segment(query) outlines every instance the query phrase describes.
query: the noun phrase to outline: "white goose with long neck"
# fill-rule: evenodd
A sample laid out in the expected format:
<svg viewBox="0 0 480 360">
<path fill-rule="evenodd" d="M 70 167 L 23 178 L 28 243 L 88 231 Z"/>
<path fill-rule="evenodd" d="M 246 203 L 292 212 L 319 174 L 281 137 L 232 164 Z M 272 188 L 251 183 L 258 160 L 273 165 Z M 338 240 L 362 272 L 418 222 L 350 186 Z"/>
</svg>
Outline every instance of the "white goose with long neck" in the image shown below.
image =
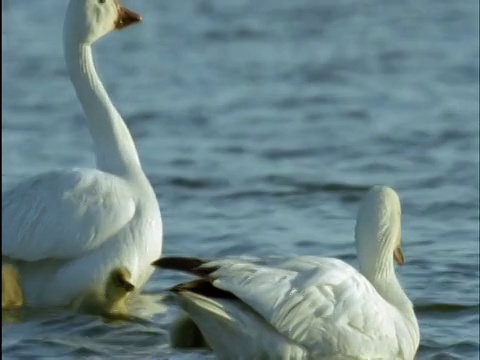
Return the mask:
<svg viewBox="0 0 480 360">
<path fill-rule="evenodd" d="M 96 72 L 92 56 L 92 44 L 104 35 L 140 21 L 140 16 L 120 5 L 118 0 L 69 0 L 64 26 L 64 46 L 66 65 L 77 95 L 86 115 L 88 127 L 93 140 L 97 169 L 64 169 L 47 172 L 26 180 L 4 193 L 2 199 L 2 259 L 14 262 L 19 271 L 26 304 L 33 306 L 48 306 L 65 305 L 75 297 L 102 286 L 105 282 L 110 270 L 118 266 L 125 267 L 131 274 L 131 282 L 138 290 L 153 273 L 149 263 L 161 255 L 163 234 L 161 215 L 154 191 L 142 169 L 134 142 L 126 125 L 110 99 Z"/>
<path fill-rule="evenodd" d="M 250 358 L 287 359 L 378 359 L 413 360 L 419 345 L 419 328 L 411 302 L 403 291 L 395 275 L 393 260 L 403 265 L 404 259 L 400 247 L 400 202 L 395 190 L 385 186 L 375 186 L 367 193 L 359 208 L 355 232 L 355 241 L 360 268 L 360 272 L 341 260 L 323 257 L 303 256 L 281 261 L 272 261 L 267 265 L 253 261 L 232 258 L 208 262 L 199 259 L 162 257 L 152 264 L 160 268 L 187 271 L 202 278 L 175 286 L 172 290 L 177 293 L 180 305 L 188 314 L 205 338 L 205 342 L 210 346 L 219 358 L 244 359 Z M 184 329 L 176 328 L 177 333 L 184 334 L 192 333 L 192 323 L 184 322 Z"/>
</svg>

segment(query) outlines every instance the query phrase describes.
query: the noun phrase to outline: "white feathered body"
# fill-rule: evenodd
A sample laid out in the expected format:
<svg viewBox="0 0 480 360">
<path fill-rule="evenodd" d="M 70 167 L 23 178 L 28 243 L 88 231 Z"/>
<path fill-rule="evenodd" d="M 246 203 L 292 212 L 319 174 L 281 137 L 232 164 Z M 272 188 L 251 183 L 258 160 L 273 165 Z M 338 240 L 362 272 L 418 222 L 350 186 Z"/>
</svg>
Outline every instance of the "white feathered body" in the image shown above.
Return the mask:
<svg viewBox="0 0 480 360">
<path fill-rule="evenodd" d="M 103 286 L 109 271 L 115 266 L 125 266 L 131 271 L 133 284 L 138 288 L 148 279 L 153 270 L 149 263 L 161 255 L 162 245 L 162 224 L 158 204 L 154 193 L 146 177 L 141 172 L 127 179 L 95 169 L 62 169 L 32 177 L 3 193 L 2 200 L 2 256 L 14 261 L 19 271 L 27 305 L 40 306 L 64 305 L 80 293 L 92 288 Z"/>
<path fill-rule="evenodd" d="M 396 308 L 382 298 L 368 280 L 353 267 L 337 259 L 304 256 L 278 263 L 274 266 L 263 266 L 233 259 L 210 262 L 205 267 L 220 267 L 212 274 L 214 286 L 232 293 L 242 301 L 218 298 L 210 298 L 187 291 L 179 293 L 179 300 L 182 307 L 194 320 L 220 359 L 413 359 L 418 345 L 418 327 L 416 323 L 408 324 Z"/>
</svg>

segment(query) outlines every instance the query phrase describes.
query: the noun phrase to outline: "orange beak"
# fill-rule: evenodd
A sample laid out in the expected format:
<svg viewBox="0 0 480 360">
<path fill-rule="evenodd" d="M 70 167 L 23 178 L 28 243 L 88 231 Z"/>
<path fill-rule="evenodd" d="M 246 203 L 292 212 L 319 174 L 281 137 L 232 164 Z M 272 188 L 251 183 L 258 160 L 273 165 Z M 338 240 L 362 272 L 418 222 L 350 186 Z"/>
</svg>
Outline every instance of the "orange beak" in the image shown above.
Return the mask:
<svg viewBox="0 0 480 360">
<path fill-rule="evenodd" d="M 121 5 L 118 9 L 118 17 L 116 21 L 115 22 L 115 29 L 120 30 L 131 25 L 136 23 L 141 22 L 142 18 L 139 14 L 132 11 L 122 6 Z"/>
<path fill-rule="evenodd" d="M 393 253 L 393 257 L 395 261 L 398 265 L 404 265 L 405 262 L 404 257 L 402 251 L 400 247 L 399 247 L 395 249 Z"/>
</svg>

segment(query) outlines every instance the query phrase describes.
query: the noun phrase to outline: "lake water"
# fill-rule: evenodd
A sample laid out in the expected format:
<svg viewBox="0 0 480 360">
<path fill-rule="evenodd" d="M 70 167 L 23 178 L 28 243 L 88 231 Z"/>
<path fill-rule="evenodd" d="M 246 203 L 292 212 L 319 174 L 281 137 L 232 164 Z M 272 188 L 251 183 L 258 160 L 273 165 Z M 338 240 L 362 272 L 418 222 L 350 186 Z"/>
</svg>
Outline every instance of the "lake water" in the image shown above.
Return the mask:
<svg viewBox="0 0 480 360">
<path fill-rule="evenodd" d="M 372 184 L 387 184 L 399 191 L 403 208 L 403 248 L 407 263 L 397 273 L 415 305 L 421 328 L 421 343 L 417 359 L 476 359 L 479 351 L 479 3 L 475 0 L 415 0 L 395 1 L 367 0 L 185 0 L 181 1 L 129 1 L 125 4 L 143 15 L 144 23 L 102 39 L 95 47 L 97 67 L 106 86 L 132 132 L 145 169 L 158 195 L 165 227 L 164 254 L 216 257 L 245 254 L 258 256 L 308 254 L 339 257 L 354 264 L 353 227 L 359 200 Z M 66 75 L 61 40 L 66 0 L 2 1 L 2 184 L 4 188 L 26 177 L 57 167 L 93 166 L 93 154 L 82 111 Z M 144 323 L 107 322 L 100 318 L 56 310 L 26 310 L 19 313 L 2 313 L 2 357 L 11 359 L 61 357 L 185 359 L 212 358 L 208 353 L 179 352 L 168 347 L 168 327 L 178 310 L 172 298 L 158 299 L 157 294 L 186 277 L 168 272 L 156 272 L 146 285 L 144 296 L 133 302 Z"/>
</svg>

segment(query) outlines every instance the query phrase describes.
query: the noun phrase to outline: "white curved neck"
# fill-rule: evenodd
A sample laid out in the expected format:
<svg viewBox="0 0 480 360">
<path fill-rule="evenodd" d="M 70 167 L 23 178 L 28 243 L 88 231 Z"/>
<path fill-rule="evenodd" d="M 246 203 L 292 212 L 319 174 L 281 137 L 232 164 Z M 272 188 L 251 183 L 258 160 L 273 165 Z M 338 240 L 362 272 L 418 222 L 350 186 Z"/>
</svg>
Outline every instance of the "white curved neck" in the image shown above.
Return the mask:
<svg viewBox="0 0 480 360">
<path fill-rule="evenodd" d="M 363 253 L 359 253 L 359 257 L 360 271 L 371 283 L 382 297 L 403 312 L 404 314 L 405 310 L 412 307 L 411 302 L 403 290 L 396 276 L 392 257 L 388 254 L 392 253 L 387 249 L 383 249 L 375 256 L 375 260 L 370 258 L 366 259 L 363 255 Z"/>
<path fill-rule="evenodd" d="M 124 176 L 139 172 L 143 173 L 134 142 L 126 125 L 111 101 L 95 70 L 92 54 L 92 50 L 90 45 L 76 43 L 72 41 L 65 41 L 64 46 L 66 64 L 72 82 L 75 88 L 78 98 L 82 105 L 86 115 L 89 130 L 93 140 L 97 166 L 98 169 L 120 176 Z"/>
<path fill-rule="evenodd" d="M 387 254 L 382 254 L 376 261 L 362 262 L 360 268 L 361 272 L 371 283 L 382 297 L 399 311 L 402 316 L 410 322 L 411 326 L 408 328 L 413 338 L 418 340 L 419 334 L 418 323 L 414 311 L 413 304 L 405 293 L 396 276 L 393 261 Z"/>
</svg>

